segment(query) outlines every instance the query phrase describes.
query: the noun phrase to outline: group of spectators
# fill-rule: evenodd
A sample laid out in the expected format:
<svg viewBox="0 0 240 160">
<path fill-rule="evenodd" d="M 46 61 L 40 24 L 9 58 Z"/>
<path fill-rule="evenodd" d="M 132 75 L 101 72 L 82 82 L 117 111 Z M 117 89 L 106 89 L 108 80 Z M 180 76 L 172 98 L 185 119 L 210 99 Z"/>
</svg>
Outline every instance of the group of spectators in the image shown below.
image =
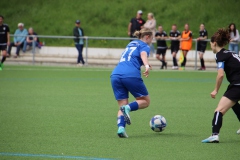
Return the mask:
<svg viewBox="0 0 240 160">
<path fill-rule="evenodd" d="M 16 47 L 16 55 L 13 57 L 16 58 L 20 56 L 20 50 L 22 47 L 22 51 L 25 53 L 27 49 L 27 46 L 35 47 L 33 49 L 36 47 L 41 48 L 41 44 L 39 43 L 39 39 L 31 26 L 28 30 L 24 28 L 24 24 L 22 23 L 18 23 L 18 29 L 16 29 L 14 35 L 13 40 L 14 41 L 10 43 L 7 52 L 7 57 L 10 57 L 11 55 L 11 50 L 13 46 Z"/>
<path fill-rule="evenodd" d="M 18 23 L 18 29 L 16 29 L 14 35 L 13 42 L 10 41 L 10 29 L 8 25 L 3 23 L 4 22 L 4 18 L 1 14 L 0 17 L 0 52 L 2 52 L 2 58 L 0 62 L 0 70 L 4 69 L 3 68 L 3 64 L 6 59 L 6 58 L 11 56 L 11 50 L 13 46 L 16 47 L 16 55 L 13 57 L 15 58 L 19 57 L 20 49 L 22 48 L 25 53 L 28 45 L 33 47 L 34 50 L 36 46 L 40 48 L 41 48 L 41 44 L 39 43 L 39 39 L 33 29 L 34 28 L 29 28 L 28 31 L 24 28 L 24 24 L 22 23 Z"/>
<path fill-rule="evenodd" d="M 140 9 L 137 13 L 136 17 L 132 18 L 128 26 L 128 34 L 130 38 L 134 38 L 134 32 L 143 28 L 147 28 L 151 30 L 154 36 L 153 38 L 152 45 L 150 46 L 152 54 L 155 52 L 154 43 L 157 43 L 157 47 L 156 56 L 157 59 L 162 62 L 161 69 L 167 68 L 167 63 L 165 59 L 166 49 L 171 49 L 173 64 L 172 69 L 177 70 L 185 70 L 187 59 L 187 55 L 188 51 L 192 49 L 192 40 L 193 36 L 192 32 L 189 28 L 189 24 L 186 23 L 184 27 L 184 31 L 180 32 L 177 28 L 177 24 L 173 24 L 171 30 L 168 35 L 164 30 L 162 25 L 157 26 L 156 20 L 155 19 L 153 13 L 148 13 L 146 22 L 142 17 L 143 13 Z M 199 54 L 201 66 L 198 70 L 205 70 L 206 68 L 204 62 L 203 55 L 206 49 L 207 45 L 208 32 L 205 28 L 204 23 L 200 24 L 199 33 L 198 37 L 196 38 L 198 41 L 197 50 Z M 229 30 L 231 37 L 229 46 L 229 50 L 233 51 L 237 54 L 239 54 L 239 33 L 234 23 L 229 24 Z M 176 56 L 179 50 L 181 50 L 183 59 L 179 68 Z M 166 39 L 168 39 L 172 42 L 170 47 L 167 46 Z"/>
<path fill-rule="evenodd" d="M 171 30 L 168 35 L 164 30 L 162 25 L 157 26 L 157 23 L 153 13 L 148 13 L 146 22 L 142 17 L 143 13 L 140 9 L 137 13 L 136 17 L 132 18 L 128 26 L 128 35 L 132 38 L 137 38 L 133 35 L 135 31 L 140 31 L 143 27 L 151 30 L 154 36 L 150 47 L 153 54 L 155 51 L 154 43 L 158 44 L 157 45 L 156 58 L 163 63 L 162 64 L 161 69 L 167 68 L 167 63 L 165 59 L 165 56 L 167 49 L 171 49 L 172 58 L 173 64 L 172 69 L 177 69 L 184 70 L 186 65 L 187 59 L 187 55 L 188 51 L 192 49 L 192 39 L 193 35 L 191 30 L 189 28 L 189 24 L 186 23 L 184 27 L 184 31 L 180 32 L 177 28 L 177 24 L 173 24 Z M 5 61 L 5 57 L 11 57 L 11 50 L 13 46 L 16 47 L 16 53 L 15 58 L 19 57 L 20 50 L 22 47 L 23 52 L 26 52 L 27 46 L 30 46 L 41 48 L 42 44 L 41 44 L 37 35 L 34 31 L 33 28 L 25 29 L 23 23 L 18 23 L 18 29 L 15 30 L 13 42 L 10 42 L 10 38 L 9 34 L 10 30 L 8 26 L 3 23 L 4 17 L 0 15 L 0 48 L 3 52 L 3 58 L 0 64 L 1 69 L 1 64 Z M 84 34 L 83 30 L 80 26 L 80 20 L 75 20 L 75 26 L 73 32 L 75 46 L 78 51 L 77 65 L 82 67 L 85 63 L 82 54 L 84 43 L 83 38 Z M 199 54 L 201 65 L 200 70 L 205 70 L 206 68 L 204 62 L 203 55 L 206 49 L 207 45 L 207 41 L 205 41 L 208 37 L 208 33 L 205 28 L 204 24 L 200 24 L 199 35 L 197 39 L 198 41 L 197 50 Z M 231 38 L 229 46 L 229 50 L 234 51 L 237 55 L 239 52 L 239 33 L 234 23 L 229 24 L 229 30 Z M 180 49 L 182 54 L 183 59 L 181 62 L 181 67 L 179 68 L 176 56 Z M 171 42 L 171 46 L 168 48 L 166 41 L 168 38 Z"/>
</svg>

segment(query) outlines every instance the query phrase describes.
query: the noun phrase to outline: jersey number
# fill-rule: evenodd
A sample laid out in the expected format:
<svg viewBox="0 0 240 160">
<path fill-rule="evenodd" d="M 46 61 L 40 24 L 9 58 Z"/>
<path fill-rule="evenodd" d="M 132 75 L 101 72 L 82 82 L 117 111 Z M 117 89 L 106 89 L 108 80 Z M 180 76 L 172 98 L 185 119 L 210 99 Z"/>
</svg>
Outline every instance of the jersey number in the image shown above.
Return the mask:
<svg viewBox="0 0 240 160">
<path fill-rule="evenodd" d="M 129 47 L 131 48 L 126 48 L 124 52 L 123 52 L 121 57 L 120 62 L 124 62 L 126 60 L 126 56 L 127 56 L 127 60 L 130 61 L 131 57 L 132 54 L 137 47 Z"/>
</svg>

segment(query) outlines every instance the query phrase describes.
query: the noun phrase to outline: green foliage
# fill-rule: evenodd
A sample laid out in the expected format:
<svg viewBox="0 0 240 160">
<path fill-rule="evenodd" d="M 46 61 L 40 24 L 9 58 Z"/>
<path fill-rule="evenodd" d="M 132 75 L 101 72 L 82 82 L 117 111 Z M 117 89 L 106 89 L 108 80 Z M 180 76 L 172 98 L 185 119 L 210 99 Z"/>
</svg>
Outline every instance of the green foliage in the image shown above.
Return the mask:
<svg viewBox="0 0 240 160">
<path fill-rule="evenodd" d="M 182 31 L 185 23 L 189 23 L 195 38 L 198 36 L 198 31 L 200 23 L 205 23 L 207 30 L 211 36 L 217 28 L 228 26 L 229 23 L 234 22 L 239 26 L 240 12 L 239 8 L 240 4 L 240 0 L 200 0 L 180 0 L 182 1 L 174 0 L 148 1 L 142 0 L 86 0 L 42 0 L 38 1 L 28 0 L 19 1 L 13 0 L 2 0 L 0 6 L 1 14 L 5 16 L 5 22 L 8 23 L 11 29 L 11 33 L 14 33 L 18 22 L 23 22 L 27 28 L 31 26 L 35 29 L 38 34 L 43 35 L 60 35 L 67 36 L 72 35 L 72 30 L 76 19 L 80 19 L 83 27 L 87 36 L 121 37 L 127 37 L 127 27 L 130 19 L 135 16 L 137 10 L 141 9 L 144 13 L 143 17 L 146 19 L 147 12 L 153 12 L 157 21 L 157 24 L 162 24 L 167 32 L 169 32 L 173 23 L 177 24 L 180 31 Z M 93 47 L 124 47 L 128 41 L 113 41 L 109 40 L 105 41 L 96 40 L 94 41 L 90 41 L 89 45 Z M 47 45 L 68 46 L 73 46 L 73 41 L 68 39 L 69 40 L 47 39 L 46 38 L 41 41 L 45 41 Z"/>
<path fill-rule="evenodd" d="M 213 112 L 217 105 L 219 100 L 227 87 L 227 83 L 225 80 L 216 100 L 210 99 L 210 93 L 214 87 L 216 72 L 210 72 L 152 71 L 149 78 L 143 78 L 150 94 L 151 100 L 151 104 L 149 108 L 131 113 L 132 124 L 126 127 L 129 139 L 120 139 L 117 135 L 116 117 L 118 109 L 118 105 L 114 98 L 109 77 L 112 71 L 108 69 L 51 67 L 17 66 L 6 66 L 0 74 L 0 126 L 1 131 L 0 138 L 0 152 L 34 154 L 62 155 L 91 157 L 120 159 L 125 160 L 142 160 L 165 159 L 191 160 L 216 159 L 239 159 L 239 135 L 235 134 L 240 124 L 231 109 L 224 117 L 223 127 L 221 131 L 220 144 L 202 144 L 201 140 L 211 135 L 211 123 Z M 148 123 L 153 115 L 160 114 L 164 116 L 167 120 L 168 125 L 165 131 L 161 133 L 156 133 L 151 130 Z M 0 159 L 9 160 L 15 159 L 19 160 L 32 159 L 34 157 L 20 157 L 2 156 L 0 155 Z M 39 157 L 34 159 L 44 160 L 48 158 Z M 130 96 L 130 102 L 134 98 Z"/>
</svg>

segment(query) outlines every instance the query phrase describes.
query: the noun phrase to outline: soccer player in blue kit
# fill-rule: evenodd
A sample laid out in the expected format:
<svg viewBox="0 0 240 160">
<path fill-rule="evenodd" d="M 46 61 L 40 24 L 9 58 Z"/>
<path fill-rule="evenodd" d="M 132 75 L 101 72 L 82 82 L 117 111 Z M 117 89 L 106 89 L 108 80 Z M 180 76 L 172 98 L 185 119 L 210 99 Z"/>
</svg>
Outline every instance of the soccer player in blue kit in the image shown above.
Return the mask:
<svg viewBox="0 0 240 160">
<path fill-rule="evenodd" d="M 131 123 L 129 112 L 134 111 L 139 109 L 143 109 L 149 106 L 150 100 L 147 89 L 141 77 L 141 66 L 144 65 L 146 70 L 142 73 L 146 77 L 148 77 L 151 67 L 148 62 L 148 57 L 150 53 L 150 49 L 149 44 L 151 44 L 153 37 L 151 30 L 145 28 L 137 31 L 133 34 L 139 39 L 133 41 L 128 44 L 120 59 L 120 61 L 113 71 L 111 75 L 111 82 L 114 94 L 120 108 L 118 112 L 118 119 L 117 121 L 118 129 L 117 133 L 120 138 L 127 138 L 128 136 L 126 133 L 125 128 L 126 122 L 129 126 Z M 136 101 L 129 103 L 128 101 L 129 95 L 129 91 L 136 99 Z"/>
</svg>

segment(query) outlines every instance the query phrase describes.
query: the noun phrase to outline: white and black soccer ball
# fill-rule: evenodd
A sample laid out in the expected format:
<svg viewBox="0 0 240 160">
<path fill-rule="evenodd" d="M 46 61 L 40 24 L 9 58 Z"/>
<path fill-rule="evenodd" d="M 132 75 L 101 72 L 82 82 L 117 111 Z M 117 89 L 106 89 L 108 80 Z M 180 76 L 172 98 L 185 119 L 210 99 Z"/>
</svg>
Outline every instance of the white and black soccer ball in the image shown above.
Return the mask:
<svg viewBox="0 0 240 160">
<path fill-rule="evenodd" d="M 163 116 L 159 115 L 155 115 L 155 116 L 151 118 L 150 122 L 150 126 L 153 131 L 157 132 L 161 132 L 166 128 L 167 124 L 166 120 Z"/>
</svg>

